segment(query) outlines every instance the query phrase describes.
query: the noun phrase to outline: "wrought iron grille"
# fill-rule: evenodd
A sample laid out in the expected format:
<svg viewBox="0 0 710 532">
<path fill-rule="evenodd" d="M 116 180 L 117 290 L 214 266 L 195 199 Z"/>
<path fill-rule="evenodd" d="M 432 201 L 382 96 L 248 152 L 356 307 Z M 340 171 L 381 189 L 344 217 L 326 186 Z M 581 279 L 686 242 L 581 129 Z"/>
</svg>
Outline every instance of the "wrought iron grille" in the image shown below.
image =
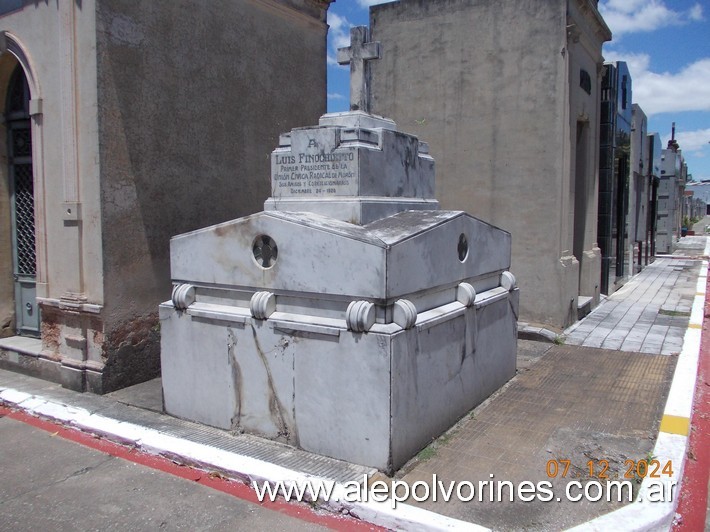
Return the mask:
<svg viewBox="0 0 710 532">
<path fill-rule="evenodd" d="M 13 129 L 12 138 L 12 157 L 31 157 L 31 132 L 29 128 Z"/>
<path fill-rule="evenodd" d="M 34 227 L 35 223 L 32 164 L 15 164 L 14 169 L 14 179 L 16 230 L 17 262 L 17 274 L 28 275 L 34 276 L 36 272 L 35 241 Z"/>
</svg>

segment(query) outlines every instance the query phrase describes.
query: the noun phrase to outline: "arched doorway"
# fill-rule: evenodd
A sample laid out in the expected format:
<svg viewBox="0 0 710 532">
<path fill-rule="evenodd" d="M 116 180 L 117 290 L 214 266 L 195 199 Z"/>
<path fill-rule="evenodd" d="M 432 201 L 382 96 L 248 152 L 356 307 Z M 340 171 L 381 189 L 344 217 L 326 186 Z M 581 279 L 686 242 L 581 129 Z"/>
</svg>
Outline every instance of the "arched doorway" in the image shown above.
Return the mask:
<svg viewBox="0 0 710 532">
<path fill-rule="evenodd" d="M 32 159 L 32 140 L 29 105 L 30 97 L 29 87 L 22 66 L 18 64 L 11 75 L 6 98 L 5 113 L 7 132 L 8 170 L 11 216 L 13 276 L 14 282 L 16 327 L 18 335 L 39 336 L 39 307 L 36 300 L 36 261 L 34 189 Z"/>
</svg>

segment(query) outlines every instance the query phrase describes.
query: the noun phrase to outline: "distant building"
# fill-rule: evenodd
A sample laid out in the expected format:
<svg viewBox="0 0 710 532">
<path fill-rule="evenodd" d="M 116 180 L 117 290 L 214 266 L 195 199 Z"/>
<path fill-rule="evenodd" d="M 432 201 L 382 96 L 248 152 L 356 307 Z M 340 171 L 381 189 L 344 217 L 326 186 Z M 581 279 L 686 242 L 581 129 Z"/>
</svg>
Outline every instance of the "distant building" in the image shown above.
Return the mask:
<svg viewBox="0 0 710 532">
<path fill-rule="evenodd" d="M 658 191 L 661 173 L 662 155 L 662 147 L 660 135 L 657 133 L 652 133 L 647 136 L 647 162 L 646 166 L 649 183 L 648 218 L 647 225 L 648 231 L 647 235 L 646 256 L 646 264 L 652 262 L 656 254 L 656 239 L 658 220 Z"/>
<path fill-rule="evenodd" d="M 597 240 L 602 253 L 601 272 L 601 293 L 611 294 L 622 285 L 632 272 L 631 267 L 635 234 L 635 216 L 629 218 L 631 163 L 632 97 L 632 81 L 626 62 L 605 63 L 602 85 L 601 100 L 601 129 L 599 175 L 599 211 Z M 639 165 L 636 161 L 634 166 L 638 176 Z"/>
<path fill-rule="evenodd" d="M 631 151 L 630 161 L 631 165 L 628 214 L 627 221 L 627 233 L 629 240 L 629 253 L 631 257 L 631 272 L 638 273 L 647 263 L 647 252 L 646 248 L 648 240 L 649 192 L 650 185 L 649 178 L 649 168 L 647 122 L 647 117 L 638 104 L 632 104 Z"/>
<path fill-rule="evenodd" d="M 612 37 L 593 0 L 431 0 L 394 2 L 370 8 L 372 40 L 381 42 L 383 60 L 372 62 L 373 112 L 393 118 L 401 128 L 428 142 L 437 165 L 437 196 L 443 208 L 463 210 L 513 233 L 512 269 L 520 284 L 520 319 L 564 328 L 598 302 L 601 256 L 597 241 L 599 118 L 602 54 L 601 45 Z"/>
<path fill-rule="evenodd" d="M 669 143 L 667 149 L 662 150 L 661 176 L 658 193 L 658 227 L 656 239 L 656 252 L 660 254 L 672 253 L 681 234 L 681 228 L 683 216 L 685 182 L 687 178 L 687 165 L 677 144 L 673 139 Z"/>
<path fill-rule="evenodd" d="M 691 189 L 690 191 L 686 183 L 686 189 L 684 193 L 684 203 L 683 212 L 684 216 L 682 224 L 688 231 L 692 230 L 691 224 L 696 220 L 703 218 L 706 213 L 706 203 L 703 199 L 695 197 L 695 191 Z M 688 225 L 685 224 L 687 220 Z"/>
<path fill-rule="evenodd" d="M 316 121 L 326 107 L 326 12 L 331 0 L 243 0 L 232 2 L 85 0 L 34 1 L 0 1 L 0 97 L 5 113 L 0 153 L 5 164 L 0 170 L 0 337 L 0 365 L 58 382 L 70 388 L 102 393 L 156 376 L 159 372 L 158 305 L 170 297 L 169 238 L 174 235 L 259 211 L 269 194 L 269 155 L 283 131 Z"/>
<path fill-rule="evenodd" d="M 692 190 L 694 194 L 694 199 L 698 200 L 706 205 L 706 209 L 705 213 L 710 215 L 710 209 L 707 207 L 710 206 L 710 179 L 709 181 L 689 182 L 686 185 L 686 190 Z"/>
</svg>

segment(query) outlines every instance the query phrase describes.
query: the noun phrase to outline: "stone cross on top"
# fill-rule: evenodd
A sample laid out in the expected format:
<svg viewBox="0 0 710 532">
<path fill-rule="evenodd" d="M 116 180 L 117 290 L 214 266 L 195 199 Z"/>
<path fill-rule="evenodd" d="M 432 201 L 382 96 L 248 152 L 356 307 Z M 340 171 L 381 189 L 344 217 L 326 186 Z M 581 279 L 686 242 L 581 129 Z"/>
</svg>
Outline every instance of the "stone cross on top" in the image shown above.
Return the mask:
<svg viewBox="0 0 710 532">
<path fill-rule="evenodd" d="M 351 27 L 351 46 L 338 49 L 337 62 L 342 65 L 350 64 L 350 107 L 351 111 L 359 110 L 370 113 L 370 102 L 369 89 L 370 75 L 369 60 L 380 59 L 380 42 L 369 42 L 369 30 L 366 26 Z"/>
</svg>

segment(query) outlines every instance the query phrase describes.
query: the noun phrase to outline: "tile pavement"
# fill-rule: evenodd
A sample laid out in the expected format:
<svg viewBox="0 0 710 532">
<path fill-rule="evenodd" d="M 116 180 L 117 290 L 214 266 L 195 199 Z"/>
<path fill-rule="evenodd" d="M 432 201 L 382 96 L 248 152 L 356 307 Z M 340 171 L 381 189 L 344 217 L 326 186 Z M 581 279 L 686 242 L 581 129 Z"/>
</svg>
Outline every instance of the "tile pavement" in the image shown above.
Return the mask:
<svg viewBox="0 0 710 532">
<path fill-rule="evenodd" d="M 674 255 L 658 258 L 616 292 L 604 300 L 592 313 L 565 332 L 565 344 L 625 351 L 669 355 L 679 354 L 688 323 L 706 240 L 704 236 L 682 238 Z"/>
<path fill-rule="evenodd" d="M 513 482 L 550 480 L 546 472 L 547 461 L 558 459 L 570 460 L 572 464 L 568 479 L 553 482 L 556 496 L 562 496 L 562 501 L 508 502 L 462 501 L 415 503 L 432 511 L 499 530 L 563 530 L 618 508 L 618 503 L 574 503 L 563 500 L 564 486 L 568 480 L 589 481 L 588 461 L 597 467 L 602 459 L 609 461 L 609 474 L 623 476 L 625 459 L 640 460 L 652 451 L 677 357 L 631 353 L 577 346 L 548 346 L 548 351 L 535 363 L 520 372 L 508 386 L 462 421 L 427 452 L 398 475 L 411 485 L 419 480 L 431 483 L 434 473 L 446 486 L 451 481 L 477 483 L 491 478 Z"/>
</svg>

